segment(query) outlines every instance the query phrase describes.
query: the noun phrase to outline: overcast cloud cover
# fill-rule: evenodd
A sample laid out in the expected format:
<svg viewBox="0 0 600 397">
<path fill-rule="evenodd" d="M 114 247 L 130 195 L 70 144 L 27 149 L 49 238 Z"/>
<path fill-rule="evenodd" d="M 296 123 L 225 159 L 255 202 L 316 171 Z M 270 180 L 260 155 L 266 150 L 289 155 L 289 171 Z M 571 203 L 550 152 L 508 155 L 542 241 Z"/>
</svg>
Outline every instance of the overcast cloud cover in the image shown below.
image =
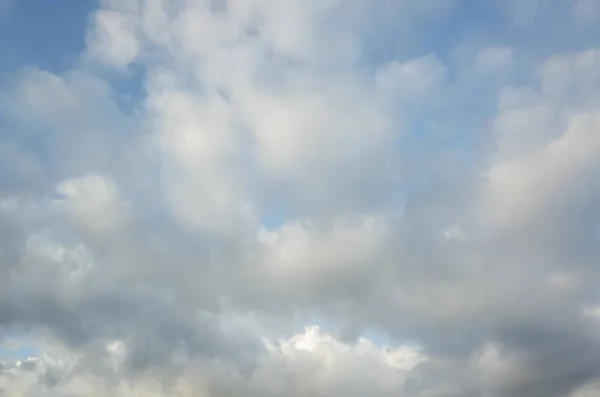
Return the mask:
<svg viewBox="0 0 600 397">
<path fill-rule="evenodd" d="M 590 397 L 600 395 L 600 6 L 599 0 L 122 0 L 82 1 L 0 0 L 0 251 L 0 397 L 154 397 L 343 397 Z"/>
</svg>

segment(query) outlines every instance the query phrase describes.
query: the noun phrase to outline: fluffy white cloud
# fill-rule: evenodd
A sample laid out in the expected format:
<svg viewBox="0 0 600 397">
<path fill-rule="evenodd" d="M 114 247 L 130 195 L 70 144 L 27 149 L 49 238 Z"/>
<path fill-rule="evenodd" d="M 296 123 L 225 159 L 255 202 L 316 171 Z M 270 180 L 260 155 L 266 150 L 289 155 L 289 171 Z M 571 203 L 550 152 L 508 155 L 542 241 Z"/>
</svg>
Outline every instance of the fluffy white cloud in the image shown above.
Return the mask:
<svg viewBox="0 0 600 397">
<path fill-rule="evenodd" d="M 91 49 L 91 56 L 98 58 L 110 65 L 119 68 L 125 68 L 131 64 L 139 54 L 141 45 L 136 35 L 134 30 L 136 26 L 131 24 L 129 20 L 123 15 L 117 12 L 110 10 L 100 11 L 95 14 L 95 22 L 98 27 L 87 39 L 89 45 Z"/>
<path fill-rule="evenodd" d="M 118 373 L 124 371 L 128 353 L 126 345 L 119 341 L 107 343 L 104 348 L 104 356 L 97 367 L 103 369 L 104 375 L 92 371 L 79 357 L 57 350 L 57 354 L 62 354 L 61 358 L 54 358 L 46 354 L 12 362 L 4 362 L 0 376 L 2 390 L 12 397 L 23 393 L 57 395 L 86 393 L 95 396 L 104 396 L 113 393 L 124 396 L 136 396 L 140 394 L 158 396 L 164 393 L 187 396 L 196 395 L 207 396 L 244 390 L 247 394 L 274 396 L 284 393 L 300 396 L 307 392 L 327 395 L 343 393 L 354 395 L 363 395 L 367 392 L 376 392 L 382 395 L 396 395 L 398 391 L 403 389 L 409 371 L 427 360 L 417 349 L 405 346 L 395 348 L 377 347 L 369 339 L 361 339 L 352 344 L 343 343 L 316 326 L 312 326 L 288 339 L 274 339 L 264 338 L 261 342 L 267 354 L 246 377 L 217 362 L 204 361 L 188 362 L 183 372 L 166 384 L 155 383 L 150 376 L 139 377 L 133 385 L 111 382 L 110 372 Z"/>
</svg>

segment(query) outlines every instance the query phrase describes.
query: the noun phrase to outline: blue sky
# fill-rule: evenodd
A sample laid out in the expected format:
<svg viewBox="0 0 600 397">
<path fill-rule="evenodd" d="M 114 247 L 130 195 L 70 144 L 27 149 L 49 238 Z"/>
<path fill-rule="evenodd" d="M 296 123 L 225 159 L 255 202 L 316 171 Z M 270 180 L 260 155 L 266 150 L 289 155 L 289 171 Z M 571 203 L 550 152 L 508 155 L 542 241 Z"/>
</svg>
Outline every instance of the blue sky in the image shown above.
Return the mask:
<svg viewBox="0 0 600 397">
<path fill-rule="evenodd" d="M 40 352 L 36 347 L 32 345 L 21 344 L 19 345 L 17 341 L 18 345 L 10 348 L 0 347 L 0 360 L 21 360 L 41 354 Z"/>
<path fill-rule="evenodd" d="M 14 71 L 24 65 L 36 65 L 45 69 L 56 71 L 65 70 L 71 66 L 84 46 L 84 35 L 89 15 L 98 2 L 90 0 L 75 1 L 71 0 L 57 2 L 53 1 L 33 0 L 19 0 L 0 20 L 0 48 L 3 54 L 0 64 L 0 68 L 4 73 Z"/>
</svg>

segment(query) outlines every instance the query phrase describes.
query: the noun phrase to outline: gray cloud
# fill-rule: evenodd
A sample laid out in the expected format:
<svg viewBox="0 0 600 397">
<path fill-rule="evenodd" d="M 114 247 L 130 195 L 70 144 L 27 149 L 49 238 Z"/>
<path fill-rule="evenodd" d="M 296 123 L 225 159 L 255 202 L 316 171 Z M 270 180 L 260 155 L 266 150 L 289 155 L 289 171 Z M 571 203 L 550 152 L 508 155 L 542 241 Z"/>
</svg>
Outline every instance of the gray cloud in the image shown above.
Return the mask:
<svg viewBox="0 0 600 397">
<path fill-rule="evenodd" d="M 527 80 L 509 77 L 519 66 L 511 47 L 483 46 L 476 61 L 485 69 L 499 59 L 512 65 L 480 94 L 481 81 L 469 75 L 474 57 L 453 62 L 428 50 L 411 57 L 401 50 L 386 59 L 368 58 L 376 31 L 393 31 L 390 14 L 408 22 L 401 30 L 420 32 L 414 23 L 455 13 L 459 2 L 403 2 L 396 6 L 363 2 L 229 1 L 214 9 L 209 2 L 185 0 L 176 7 L 160 2 L 106 0 L 91 17 L 84 54 L 72 70 L 54 73 L 32 68 L 22 70 L 0 95 L 2 118 L 10 128 L 0 135 L 0 162 L 11 172 L 0 172 L 0 326 L 3 335 L 32 335 L 40 357 L 4 360 L 0 367 L 1 395 L 186 396 L 393 396 L 580 397 L 597 390 L 600 310 L 597 294 L 599 164 L 597 50 L 554 55 L 529 70 Z M 134 70 L 144 77 L 134 108 L 122 107 L 117 79 L 98 72 L 100 64 L 125 77 Z"/>
</svg>

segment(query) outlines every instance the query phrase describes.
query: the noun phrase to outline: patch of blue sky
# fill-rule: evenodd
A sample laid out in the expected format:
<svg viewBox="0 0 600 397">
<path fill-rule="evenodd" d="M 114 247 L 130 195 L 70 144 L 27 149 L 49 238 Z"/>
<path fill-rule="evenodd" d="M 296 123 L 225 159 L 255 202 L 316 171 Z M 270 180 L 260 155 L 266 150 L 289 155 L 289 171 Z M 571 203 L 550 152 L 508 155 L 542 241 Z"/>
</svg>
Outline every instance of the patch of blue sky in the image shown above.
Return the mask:
<svg viewBox="0 0 600 397">
<path fill-rule="evenodd" d="M 365 58 L 369 64 L 377 65 L 394 60 L 404 61 L 429 54 L 433 54 L 445 63 L 450 62 L 453 58 L 458 45 L 481 41 L 483 36 L 494 35 L 501 32 L 505 23 L 504 17 L 494 1 L 463 1 L 456 1 L 454 7 L 448 9 L 449 12 L 435 13 L 429 16 L 423 16 L 427 21 L 413 20 L 409 30 L 402 24 L 397 23 L 398 13 L 390 13 L 382 18 L 389 18 L 380 23 L 381 29 L 374 29 L 370 32 L 371 36 L 366 37 L 367 45 L 363 48 Z M 410 33 L 410 40 L 405 36 Z"/>
<path fill-rule="evenodd" d="M 0 360 L 23 360 L 35 356 L 40 355 L 40 350 L 36 346 L 32 345 L 22 345 L 17 347 L 5 348 L 0 345 Z"/>
<path fill-rule="evenodd" d="M 30 335 L 26 333 L 16 333 L 12 332 L 1 336 L 0 337 L 0 360 L 22 360 L 33 356 L 37 356 L 42 353 L 39 347 L 34 342 Z"/>
<path fill-rule="evenodd" d="M 269 230 L 275 230 L 281 227 L 286 223 L 301 216 L 304 210 L 299 206 L 298 199 L 293 193 L 285 188 L 285 182 L 281 185 L 277 185 L 277 188 L 271 188 L 261 192 L 257 192 L 260 198 L 259 219 L 261 226 Z"/>
<path fill-rule="evenodd" d="M 279 228 L 285 224 L 291 217 L 289 213 L 285 210 L 283 205 L 275 205 L 270 207 L 264 211 L 261 217 L 261 226 L 269 230 L 275 230 Z"/>
<path fill-rule="evenodd" d="M 36 65 L 36 67 L 55 72 L 65 69 L 71 65 L 85 45 L 85 32 L 89 14 L 97 5 L 97 0 L 63 0 L 59 1 L 37 0 L 19 0 L 13 2 L 12 7 L 0 21 L 0 72 L 12 71 L 26 65 Z"/>
</svg>

